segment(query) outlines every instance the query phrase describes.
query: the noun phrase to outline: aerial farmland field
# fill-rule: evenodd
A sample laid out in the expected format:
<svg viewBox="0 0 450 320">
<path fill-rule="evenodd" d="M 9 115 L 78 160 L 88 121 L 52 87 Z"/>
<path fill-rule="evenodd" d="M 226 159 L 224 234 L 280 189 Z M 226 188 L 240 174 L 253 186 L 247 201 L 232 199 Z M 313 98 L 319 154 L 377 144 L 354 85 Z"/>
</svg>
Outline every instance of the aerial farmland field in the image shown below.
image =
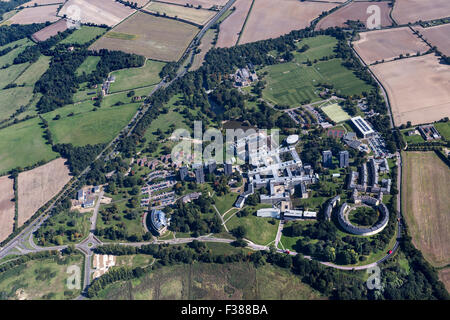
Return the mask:
<svg viewBox="0 0 450 320">
<path fill-rule="evenodd" d="M 209 21 L 216 13 L 215 11 L 193 8 L 184 7 L 182 6 L 156 2 L 150 2 L 150 4 L 145 7 L 145 10 L 156 14 L 163 15 L 168 17 L 177 18 L 191 22 L 199 25 L 203 25 Z"/>
<path fill-rule="evenodd" d="M 62 32 L 66 30 L 68 28 L 68 24 L 66 20 L 62 19 L 55 23 L 33 34 L 32 38 L 37 41 L 44 41 L 48 39 L 53 36 L 57 35 L 59 33 L 57 32 Z"/>
<path fill-rule="evenodd" d="M 448 209 L 450 206 L 450 186 L 448 182 L 450 178 L 450 168 L 433 152 L 407 152 L 403 153 L 404 157 L 402 200 L 402 209 L 405 215 L 414 244 L 421 250 L 425 257 L 433 266 L 438 267 L 447 266 L 450 262 L 450 218 L 448 214 Z"/>
<path fill-rule="evenodd" d="M 397 125 L 405 124 L 410 121 L 414 124 L 434 122 L 449 116 L 448 111 L 450 107 L 450 92 L 447 85 L 450 81 L 450 67 L 440 63 L 438 58 L 433 54 L 428 55 L 403 59 L 371 66 L 370 68 L 381 82 L 387 91 L 390 101 L 395 123 Z"/>
<path fill-rule="evenodd" d="M 443 24 L 438 26 L 426 28 L 420 27 L 414 27 L 414 29 L 420 33 L 426 41 L 430 43 L 432 46 L 436 46 L 445 56 L 450 56 L 450 41 L 448 41 L 448 36 L 450 33 L 450 24 Z"/>
<path fill-rule="evenodd" d="M 438 19 L 450 16 L 450 2 L 447 0 L 435 0 L 431 1 L 415 0 L 396 0 L 392 14 L 393 19 L 399 24 L 406 24 L 410 22 L 413 23 L 420 20 L 424 21 Z"/>
<path fill-rule="evenodd" d="M 254 4 L 250 13 L 241 37 L 238 43 L 242 44 L 271 38 L 275 38 L 294 30 L 302 29 L 309 26 L 310 22 L 319 16 L 323 11 L 327 11 L 337 6 L 337 3 L 311 2 L 302 2 L 295 0 L 281 0 L 277 1 L 267 0 L 255 0 Z"/>
<path fill-rule="evenodd" d="M 22 226 L 37 210 L 56 195 L 71 178 L 69 169 L 65 164 L 66 160 L 62 158 L 58 158 L 46 164 L 25 172 L 21 172 L 18 177 L 18 227 Z"/>
<path fill-rule="evenodd" d="M 209 9 L 215 6 L 221 7 L 227 3 L 227 0 L 164 0 L 164 2 L 176 4 L 184 6 L 187 4 L 191 5 L 195 7 L 201 6 L 204 9 Z"/>
<path fill-rule="evenodd" d="M 76 30 L 66 38 L 59 43 L 63 44 L 67 43 L 82 44 L 86 43 L 90 41 L 100 35 L 101 35 L 107 31 L 105 28 L 90 26 L 84 26 L 84 24 L 81 28 Z"/>
<path fill-rule="evenodd" d="M 6 23 L 11 24 L 22 24 L 43 23 L 48 21 L 53 22 L 60 20 L 56 15 L 59 5 L 49 5 L 47 6 L 43 6 L 26 8 L 20 11 L 8 20 Z"/>
<path fill-rule="evenodd" d="M 95 42 L 90 48 L 91 50 L 108 49 L 121 50 L 125 52 L 139 54 L 151 59 L 163 61 L 175 61 L 179 60 L 191 41 L 199 31 L 198 27 L 189 24 L 144 13 L 139 12 L 113 29 L 104 36 Z"/>
<path fill-rule="evenodd" d="M 367 21 L 370 15 L 366 12 L 369 6 L 377 5 L 381 10 L 381 26 L 384 27 L 392 25 L 392 22 L 389 16 L 389 13 L 391 9 L 388 2 L 353 2 L 335 11 L 318 22 L 315 28 L 316 30 L 325 29 L 332 27 L 345 27 L 348 20 L 357 21 L 361 21 L 367 28 Z"/>
<path fill-rule="evenodd" d="M 228 18 L 221 23 L 220 27 L 220 31 L 217 42 L 216 47 L 230 47 L 235 45 L 239 39 L 239 35 L 241 31 L 248 14 L 252 1 L 248 0 L 237 0 L 233 6 L 235 9 Z"/>
<path fill-rule="evenodd" d="M 2 176 L 4 177 L 0 177 L 0 243 L 4 240 L 12 233 L 14 224 L 15 211 L 14 192 L 13 186 L 14 180 L 7 176 Z"/>
<path fill-rule="evenodd" d="M 402 54 L 403 56 L 410 55 L 415 55 L 419 52 L 422 53 L 426 52 L 429 48 L 424 42 L 407 27 L 390 29 L 365 32 L 359 34 L 360 38 L 358 41 L 353 42 L 354 49 L 357 51 L 366 64 L 371 64 L 377 61 L 388 61 L 398 57 Z"/>
</svg>

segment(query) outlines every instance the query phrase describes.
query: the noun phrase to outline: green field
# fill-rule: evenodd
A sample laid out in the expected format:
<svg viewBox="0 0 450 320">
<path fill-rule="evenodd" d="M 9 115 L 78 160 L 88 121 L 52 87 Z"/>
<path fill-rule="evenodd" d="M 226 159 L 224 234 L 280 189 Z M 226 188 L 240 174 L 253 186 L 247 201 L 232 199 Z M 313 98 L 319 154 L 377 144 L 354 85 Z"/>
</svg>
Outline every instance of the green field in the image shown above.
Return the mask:
<svg viewBox="0 0 450 320">
<path fill-rule="evenodd" d="M 215 204 L 215 205 L 218 210 L 222 215 L 228 210 L 233 207 L 233 206 L 237 199 L 239 195 L 233 192 L 232 192 L 220 197 L 214 196 Z"/>
<path fill-rule="evenodd" d="M 116 77 L 115 82 L 111 84 L 110 91 L 111 93 L 149 86 L 154 85 L 160 82 L 161 78 L 159 76 L 160 71 L 164 67 L 165 63 L 155 61 L 147 60 L 145 66 L 140 68 L 133 68 L 116 71 L 111 73 L 111 75 Z"/>
<path fill-rule="evenodd" d="M 255 216 L 251 214 L 245 217 L 240 217 L 234 216 L 226 223 L 228 230 L 232 230 L 238 226 L 244 226 L 247 231 L 245 238 L 257 244 L 266 245 L 275 239 L 278 227 L 279 220 L 275 220 L 275 224 L 270 223 L 271 218 L 264 218 Z"/>
<path fill-rule="evenodd" d="M 95 111 L 88 111 L 79 113 L 69 117 L 62 117 L 58 120 L 53 120 L 53 117 L 46 115 L 45 117 L 49 124 L 50 129 L 55 143 L 71 143 L 76 146 L 82 146 L 88 144 L 106 143 L 112 140 L 128 122 L 136 112 L 140 104 L 134 103 L 112 107 L 103 107 Z M 62 112 L 57 110 L 59 115 Z M 88 108 L 89 103 L 85 104 Z"/>
<path fill-rule="evenodd" d="M 15 58 L 29 46 L 33 44 L 34 43 L 29 40 L 30 39 L 24 38 L 0 47 L 0 51 L 5 49 L 8 48 L 17 46 L 19 46 L 8 53 L 2 56 L 0 56 L 0 67 L 2 67 L 6 65 L 12 65 Z"/>
<path fill-rule="evenodd" d="M 9 299 L 16 300 L 24 299 L 29 300 L 59 300 L 76 298 L 80 294 L 80 290 L 74 289 L 70 290 L 67 286 L 67 281 L 70 275 L 67 272 L 69 266 L 74 265 L 82 268 L 83 256 L 79 254 L 78 255 L 66 256 L 61 258 L 55 257 L 37 260 L 32 260 L 0 273 L 0 299 L 3 300 Z"/>
<path fill-rule="evenodd" d="M 25 63 L 21 64 L 13 65 L 5 69 L 1 69 L 0 72 L 0 89 L 2 89 L 9 84 L 14 83 L 17 78 L 24 72 L 29 65 L 29 63 Z"/>
<path fill-rule="evenodd" d="M 0 90 L 0 120 L 8 119 L 16 110 L 22 106 L 26 106 L 32 98 L 33 94 L 33 87 L 17 87 L 15 88 Z"/>
<path fill-rule="evenodd" d="M 0 175 L 11 169 L 18 167 L 24 167 L 32 165 L 39 161 L 43 161 L 47 162 L 57 158 L 58 154 L 52 151 L 51 146 L 47 144 L 43 137 L 43 130 L 39 124 L 41 119 L 34 118 L 0 130 L 0 150 L 4 150 L 0 154 Z"/>
<path fill-rule="evenodd" d="M 435 123 L 435 127 L 443 138 L 448 141 L 450 141 L 450 121 L 446 122 Z"/>
<path fill-rule="evenodd" d="M 92 40 L 98 36 L 101 35 L 107 31 L 105 28 L 89 26 L 83 26 L 78 30 L 75 31 L 70 35 L 59 43 L 64 44 L 83 44 L 88 42 Z"/>
<path fill-rule="evenodd" d="M 25 70 L 15 81 L 16 84 L 20 85 L 33 86 L 41 77 L 47 70 L 50 64 L 51 58 L 43 55 L 41 55 L 39 59 Z"/>
<path fill-rule="evenodd" d="M 303 283 L 299 277 L 284 269 L 267 264 L 256 269 L 252 264 L 243 263 L 217 264 L 195 263 L 190 265 L 179 265 L 162 267 L 153 271 L 141 278 L 128 281 L 123 281 L 110 285 L 100 292 L 97 298 L 111 300 L 153 300 L 174 299 L 178 300 L 185 299 L 193 300 L 210 299 L 220 300 L 231 299 L 235 300 L 262 299 L 270 300 L 275 299 L 302 300 L 325 299 L 319 293 Z"/>
<path fill-rule="evenodd" d="M 134 40 L 138 39 L 138 36 L 133 34 L 122 33 L 118 32 L 113 32 L 111 31 L 104 36 L 108 38 L 109 38 L 125 40 Z"/>
<path fill-rule="evenodd" d="M 263 92 L 263 98 L 274 104 L 296 105 L 305 103 L 309 101 L 313 102 L 321 100 L 318 94 L 319 89 L 314 87 L 320 83 L 326 83 L 334 86 L 335 90 L 339 93 L 346 95 L 358 95 L 365 91 L 370 91 L 371 87 L 354 75 L 352 71 L 342 66 L 342 60 L 335 58 L 325 61 L 318 61 L 310 66 L 304 63 L 308 58 L 312 62 L 325 56 L 329 56 L 334 55 L 333 50 L 336 43 L 336 39 L 326 36 L 321 36 L 313 38 L 308 38 L 300 42 L 297 46 L 301 48 L 303 44 L 307 44 L 311 47 L 303 53 L 293 52 L 295 58 L 290 62 L 278 64 L 265 67 L 260 71 L 269 73 L 265 78 L 267 85 Z"/>
<path fill-rule="evenodd" d="M 333 122 L 338 123 L 348 120 L 351 118 L 349 114 L 343 110 L 341 106 L 340 106 L 336 103 L 329 105 L 321 108 L 322 110 Z"/>
<path fill-rule="evenodd" d="M 76 73 L 77 76 L 81 76 L 84 72 L 87 76 L 88 75 L 93 71 L 96 69 L 97 65 L 100 60 L 100 57 L 98 56 L 88 56 L 82 64 L 77 68 Z"/>
</svg>

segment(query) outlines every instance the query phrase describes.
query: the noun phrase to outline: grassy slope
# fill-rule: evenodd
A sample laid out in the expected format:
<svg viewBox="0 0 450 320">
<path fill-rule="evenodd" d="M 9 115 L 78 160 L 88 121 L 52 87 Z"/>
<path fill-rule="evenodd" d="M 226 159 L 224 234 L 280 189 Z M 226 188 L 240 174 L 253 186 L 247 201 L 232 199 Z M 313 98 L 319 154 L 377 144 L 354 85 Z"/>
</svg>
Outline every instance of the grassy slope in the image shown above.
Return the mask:
<svg viewBox="0 0 450 320">
<path fill-rule="evenodd" d="M 65 44 L 66 43 L 83 44 L 88 42 L 107 31 L 105 28 L 87 26 L 83 26 L 78 30 L 74 31 L 73 33 L 59 43 Z"/>
<path fill-rule="evenodd" d="M 271 218 L 262 218 L 251 214 L 245 217 L 238 218 L 235 214 L 226 224 L 228 229 L 231 230 L 235 228 L 240 225 L 245 227 L 247 231 L 246 238 L 257 244 L 266 245 L 275 239 L 277 231 L 278 225 L 278 221 L 274 224 L 270 223 Z"/>
</svg>

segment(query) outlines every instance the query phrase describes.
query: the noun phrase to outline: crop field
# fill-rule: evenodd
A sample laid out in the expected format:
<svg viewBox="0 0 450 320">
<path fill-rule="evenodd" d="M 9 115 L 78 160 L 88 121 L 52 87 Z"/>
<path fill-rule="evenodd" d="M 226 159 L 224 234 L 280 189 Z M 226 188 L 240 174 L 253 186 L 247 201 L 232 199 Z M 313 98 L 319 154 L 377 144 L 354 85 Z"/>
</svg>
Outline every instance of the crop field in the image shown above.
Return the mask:
<svg viewBox="0 0 450 320">
<path fill-rule="evenodd" d="M 195 263 L 190 265 L 179 265 L 162 267 L 139 279 L 125 282 L 123 281 L 109 286 L 100 293 L 98 298 L 112 300 L 130 299 L 135 300 L 154 300 L 179 299 L 202 300 L 206 299 L 227 300 L 269 299 L 302 300 L 325 299 L 318 292 L 301 282 L 300 278 L 286 270 L 270 265 L 265 265 L 256 269 L 252 264 L 241 263 L 225 264 L 215 264 Z"/>
<path fill-rule="evenodd" d="M 445 24 L 437 26 L 427 28 L 417 27 L 413 28 L 420 33 L 426 41 L 428 41 L 432 46 L 436 46 L 445 56 L 450 56 L 450 41 L 448 41 L 448 36 L 450 33 L 450 24 Z"/>
<path fill-rule="evenodd" d="M 341 8 L 340 8 L 331 14 L 320 20 L 317 24 L 315 29 L 317 30 L 326 29 L 330 27 L 345 27 L 348 20 L 357 21 L 361 21 L 367 28 L 367 21 L 370 15 L 367 12 L 367 8 L 372 5 L 376 5 L 380 8 L 381 18 L 380 22 L 382 27 L 384 27 L 392 25 L 392 22 L 389 16 L 390 7 L 388 2 L 379 2 L 375 3 L 371 2 L 353 2 Z"/>
<path fill-rule="evenodd" d="M 447 212 L 450 207 L 450 168 L 433 152 L 407 152 L 403 154 L 403 163 L 402 209 L 414 243 L 428 261 L 436 267 L 447 266 L 450 262 L 450 217 Z"/>
<path fill-rule="evenodd" d="M 135 39 L 122 39 L 119 37 L 108 37 L 109 32 L 103 37 L 96 41 L 90 48 L 91 50 L 108 49 L 120 50 L 129 53 L 133 53 L 147 57 L 147 58 L 162 61 L 175 61 L 179 60 L 191 41 L 199 31 L 198 27 L 189 24 L 144 13 L 139 12 L 112 30 L 112 32 L 129 35 L 135 35 Z"/>
<path fill-rule="evenodd" d="M 48 21 L 53 22 L 60 20 L 56 15 L 59 5 L 49 5 L 47 6 L 43 6 L 26 8 L 20 11 L 9 19 L 6 23 L 9 24 L 22 24 L 43 23 Z"/>
<path fill-rule="evenodd" d="M 319 16 L 323 11 L 327 11 L 337 6 L 337 3 L 307 2 L 301 2 L 297 0 L 281 0 L 277 1 L 267 0 L 256 0 L 251 11 L 239 42 L 241 44 L 272 38 L 275 38 L 294 30 L 302 29 L 310 25 L 310 22 Z"/>
<path fill-rule="evenodd" d="M 213 6 L 217 6 L 221 7 L 225 5 L 227 2 L 227 0 L 164 0 L 164 2 L 176 4 L 184 6 L 187 4 L 192 5 L 195 7 L 201 6 L 204 9 L 209 9 L 213 7 Z"/>
<path fill-rule="evenodd" d="M 20 6 L 27 7 L 33 7 L 36 5 L 47 5 L 52 4 L 63 3 L 66 1 L 64 0 L 32 0 L 30 1 L 25 3 Z"/>
<path fill-rule="evenodd" d="M 302 65 L 294 62 L 273 65 L 264 68 L 263 71 L 268 71 L 269 75 L 265 78 L 267 81 L 267 85 L 263 92 L 263 97 L 271 102 L 278 104 L 286 104 L 291 106 L 295 105 L 304 104 L 308 99 L 312 102 L 321 100 L 316 91 L 314 85 L 325 82 L 333 85 L 339 92 L 349 95 L 358 95 L 365 91 L 370 91 L 371 87 L 357 77 L 349 70 L 344 67 L 340 59 L 331 59 L 331 60 L 319 62 L 311 66 Z"/>
<path fill-rule="evenodd" d="M 211 29 L 209 29 L 202 38 L 200 44 L 198 48 L 200 51 L 200 53 L 196 54 L 191 68 L 190 71 L 194 71 L 201 67 L 203 63 L 204 59 L 204 58 L 209 50 L 214 46 L 213 44 L 216 34 L 215 30 Z"/>
<path fill-rule="evenodd" d="M 56 158 L 58 154 L 52 151 L 51 146 L 47 144 L 43 137 L 43 129 L 39 126 L 40 120 L 37 118 L 25 121 L 0 130 L 0 150 L 8 150 L 8 152 L 0 152 L 0 175 L 16 167 L 24 167 L 32 165 L 40 161 L 49 161 Z"/>
<path fill-rule="evenodd" d="M 406 124 L 409 120 L 413 124 L 428 123 L 439 120 L 445 117 L 449 116 L 450 100 L 450 92 L 447 87 L 450 81 L 450 68 L 440 63 L 437 57 L 432 54 L 416 57 L 389 62 L 371 66 L 371 69 L 384 86 L 387 91 L 390 101 L 395 123 L 397 125 Z"/>
<path fill-rule="evenodd" d="M 6 239 L 13 231 L 15 212 L 15 207 L 14 196 L 14 190 L 13 188 L 14 180 L 9 178 L 8 176 L 0 177 L 0 242 Z"/>
<path fill-rule="evenodd" d="M 429 48 L 426 44 L 407 27 L 402 28 L 388 29 L 360 33 L 360 40 L 353 42 L 354 49 L 355 49 L 367 65 L 375 62 L 384 60 L 387 61 L 396 58 L 400 55 L 406 56 L 407 54 L 414 55 L 418 52 L 422 53 L 426 52 Z"/>
<path fill-rule="evenodd" d="M 100 25 L 115 26 L 130 15 L 136 11 L 131 8 L 113 0 L 68 0 L 58 14 L 61 16 L 67 15 L 68 18 L 77 18 L 77 14 L 82 23 L 90 23 Z M 70 6 L 78 6 L 79 11 L 75 10 L 69 11 Z"/>
<path fill-rule="evenodd" d="M 252 1 L 246 0 L 237 0 L 233 6 L 235 9 L 228 18 L 223 21 L 220 25 L 220 30 L 216 46 L 219 47 L 230 47 L 235 46 L 239 38 L 239 35 L 241 31 L 248 14 Z"/>
<path fill-rule="evenodd" d="M 245 217 L 241 217 L 233 216 L 226 224 L 229 231 L 239 226 L 243 226 L 247 231 L 246 238 L 255 243 L 262 245 L 266 245 L 275 239 L 277 233 L 278 225 L 279 221 L 269 218 L 256 217 L 258 216 L 251 214 Z M 273 225 L 270 220 L 274 220 L 275 222 Z"/>
<path fill-rule="evenodd" d="M 51 116 L 45 116 L 49 123 L 49 127 L 54 139 L 55 143 L 71 143 L 76 146 L 81 146 L 89 144 L 107 143 L 113 139 L 135 114 L 140 103 L 134 103 L 132 104 L 125 104 L 120 106 L 108 107 L 103 107 L 95 111 L 88 111 L 76 114 L 70 117 L 66 116 L 58 120 L 53 120 Z"/>
<path fill-rule="evenodd" d="M 47 27 L 46 27 L 39 31 L 33 34 L 32 37 L 34 40 L 40 42 L 40 41 L 44 41 L 58 34 L 58 32 L 64 32 L 68 27 L 67 21 L 63 19 L 62 19 L 57 22 Z"/>
<path fill-rule="evenodd" d="M 159 74 L 165 64 L 163 62 L 147 60 L 144 66 L 140 68 L 132 68 L 116 71 L 110 74 L 116 77 L 115 82 L 111 84 L 110 91 L 112 93 L 132 89 L 154 85 L 161 81 Z"/>
<path fill-rule="evenodd" d="M 74 265 L 82 268 L 83 258 L 81 254 L 66 256 L 61 258 L 57 257 L 29 261 L 19 265 L 4 272 L 0 273 L 0 299 L 11 300 L 52 300 L 75 299 L 80 293 L 80 289 L 69 290 L 67 286 L 67 280 L 71 274 L 66 273 L 69 266 Z"/>
<path fill-rule="evenodd" d="M 203 25 L 207 23 L 217 12 L 209 10 L 200 9 L 194 8 L 190 8 L 178 5 L 174 5 L 165 3 L 153 2 L 153 0 L 150 4 L 145 7 L 145 10 L 153 13 L 157 13 L 161 15 L 165 15 L 168 17 L 177 18 L 185 20 L 199 25 Z"/>
<path fill-rule="evenodd" d="M 66 38 L 59 43 L 63 44 L 68 43 L 79 44 L 83 44 L 88 42 L 100 35 L 101 35 L 107 31 L 105 28 L 90 26 L 81 26 L 81 28 L 77 30 L 76 30 Z"/>
<path fill-rule="evenodd" d="M 322 110 L 333 122 L 338 123 L 348 120 L 351 118 L 349 114 L 343 110 L 341 106 L 340 106 L 336 103 L 334 103 L 334 104 L 322 107 Z"/>
<path fill-rule="evenodd" d="M 407 24 L 410 22 L 412 23 L 420 20 L 424 21 L 438 19 L 450 16 L 450 2 L 447 0 L 435 0 L 431 1 L 415 0 L 396 0 L 392 14 L 393 19 L 399 24 Z"/>
<path fill-rule="evenodd" d="M 22 226 L 37 210 L 56 195 L 71 178 L 69 169 L 65 164 L 66 159 L 58 158 L 46 164 L 25 172 L 21 172 L 18 177 L 18 227 Z"/>
</svg>

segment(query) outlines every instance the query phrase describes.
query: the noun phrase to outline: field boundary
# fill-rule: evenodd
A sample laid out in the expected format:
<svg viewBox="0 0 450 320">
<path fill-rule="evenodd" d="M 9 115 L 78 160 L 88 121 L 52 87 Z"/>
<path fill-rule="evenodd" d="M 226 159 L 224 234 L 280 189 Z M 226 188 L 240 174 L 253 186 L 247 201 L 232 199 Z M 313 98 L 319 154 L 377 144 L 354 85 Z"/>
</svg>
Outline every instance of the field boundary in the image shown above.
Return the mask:
<svg viewBox="0 0 450 320">
<path fill-rule="evenodd" d="M 239 36 L 236 42 L 235 46 L 239 45 L 239 43 L 241 39 L 243 33 L 247 24 L 247 22 L 252 11 L 255 1 L 256 0 L 252 0 L 252 3 L 250 7 L 243 25 L 240 32 L 239 31 Z"/>
</svg>

